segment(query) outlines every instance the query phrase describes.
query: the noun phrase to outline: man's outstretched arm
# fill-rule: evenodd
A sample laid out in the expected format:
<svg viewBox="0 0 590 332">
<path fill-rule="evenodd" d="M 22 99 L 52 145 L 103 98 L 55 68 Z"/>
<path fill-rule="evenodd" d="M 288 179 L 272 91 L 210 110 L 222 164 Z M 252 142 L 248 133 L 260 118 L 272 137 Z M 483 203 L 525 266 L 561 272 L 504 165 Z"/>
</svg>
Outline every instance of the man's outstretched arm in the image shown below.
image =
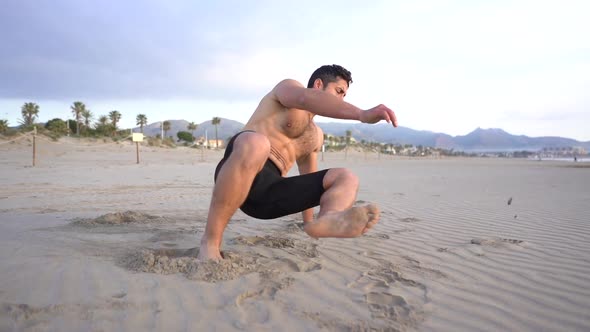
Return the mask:
<svg viewBox="0 0 590 332">
<path fill-rule="evenodd" d="M 295 108 L 305 110 L 318 115 L 332 118 L 356 120 L 366 123 L 376 123 L 383 120 L 393 124 L 397 128 L 397 120 L 394 112 L 382 104 L 365 111 L 353 105 L 342 100 L 336 96 L 318 89 L 309 89 L 304 87 L 298 81 L 288 79 L 282 81 L 275 87 L 274 92 L 275 97 L 279 103 L 288 108 Z"/>
</svg>

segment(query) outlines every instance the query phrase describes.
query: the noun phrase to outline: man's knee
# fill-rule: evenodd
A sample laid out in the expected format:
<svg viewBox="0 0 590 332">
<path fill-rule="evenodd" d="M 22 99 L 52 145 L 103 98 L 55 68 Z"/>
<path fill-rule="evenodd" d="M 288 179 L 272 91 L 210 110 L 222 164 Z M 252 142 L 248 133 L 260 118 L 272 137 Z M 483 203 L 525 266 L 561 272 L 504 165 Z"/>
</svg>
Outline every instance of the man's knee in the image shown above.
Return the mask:
<svg viewBox="0 0 590 332">
<path fill-rule="evenodd" d="M 359 184 L 359 180 L 358 176 L 348 169 L 342 168 L 331 168 L 326 174 L 324 181 L 324 187 L 327 188 L 335 184 L 343 184 L 352 188 L 358 188 Z"/>
<path fill-rule="evenodd" d="M 270 153 L 270 142 L 267 137 L 261 134 L 251 132 L 247 132 L 239 135 L 234 142 L 234 149 L 231 156 L 239 159 L 241 164 L 245 167 L 257 168 L 261 169 L 264 164 L 269 157 Z"/>
</svg>

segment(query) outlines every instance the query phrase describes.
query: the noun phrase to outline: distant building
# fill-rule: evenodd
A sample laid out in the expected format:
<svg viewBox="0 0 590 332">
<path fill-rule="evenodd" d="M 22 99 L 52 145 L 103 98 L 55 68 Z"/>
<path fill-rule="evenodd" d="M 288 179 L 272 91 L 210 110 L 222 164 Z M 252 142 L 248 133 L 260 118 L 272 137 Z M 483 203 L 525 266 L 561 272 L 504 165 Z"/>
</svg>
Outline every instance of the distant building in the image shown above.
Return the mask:
<svg viewBox="0 0 590 332">
<path fill-rule="evenodd" d="M 326 135 L 324 141 L 324 145 L 328 147 L 338 145 L 338 139 L 335 135 L 327 134 Z"/>
<path fill-rule="evenodd" d="M 588 151 L 584 147 L 580 146 L 573 147 L 547 147 L 542 149 L 542 151 L 539 151 L 539 156 L 543 158 L 568 157 L 576 155 L 587 155 Z"/>
<path fill-rule="evenodd" d="M 584 155 L 588 154 L 588 151 L 583 147 L 574 147 L 572 148 L 573 154 L 578 155 Z"/>
<path fill-rule="evenodd" d="M 384 145 L 381 143 L 382 148 L 381 149 L 384 153 L 388 154 L 392 154 L 395 155 L 396 153 L 396 151 L 393 145 L 387 144 Z"/>
<path fill-rule="evenodd" d="M 210 148 L 217 148 L 215 147 L 224 148 L 225 144 L 224 140 L 220 139 L 217 140 L 213 139 L 207 139 L 203 136 L 196 138 L 195 143 L 196 144 L 202 146 L 204 146 Z"/>
</svg>

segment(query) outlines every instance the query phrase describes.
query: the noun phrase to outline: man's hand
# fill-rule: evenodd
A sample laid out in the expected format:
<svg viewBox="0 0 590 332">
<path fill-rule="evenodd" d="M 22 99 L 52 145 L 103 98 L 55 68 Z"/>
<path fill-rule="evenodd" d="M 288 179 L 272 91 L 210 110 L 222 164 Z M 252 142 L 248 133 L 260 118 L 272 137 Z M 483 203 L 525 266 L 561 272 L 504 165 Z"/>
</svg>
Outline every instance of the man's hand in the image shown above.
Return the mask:
<svg viewBox="0 0 590 332">
<path fill-rule="evenodd" d="M 364 123 L 368 123 L 373 124 L 383 120 L 387 121 L 388 123 L 392 123 L 395 128 L 398 124 L 397 119 L 393 111 L 384 105 L 381 104 L 377 106 L 367 110 L 361 112 L 360 117 L 360 121 Z"/>
</svg>

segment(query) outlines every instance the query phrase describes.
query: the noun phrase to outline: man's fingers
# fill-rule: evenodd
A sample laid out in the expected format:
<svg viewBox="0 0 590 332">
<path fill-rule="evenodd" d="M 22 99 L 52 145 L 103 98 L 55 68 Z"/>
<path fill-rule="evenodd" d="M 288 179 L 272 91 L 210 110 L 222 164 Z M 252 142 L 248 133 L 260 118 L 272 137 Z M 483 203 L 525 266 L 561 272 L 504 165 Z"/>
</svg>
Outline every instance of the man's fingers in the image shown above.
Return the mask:
<svg viewBox="0 0 590 332">
<path fill-rule="evenodd" d="M 389 123 L 391 123 L 394 127 L 398 127 L 398 122 L 394 112 L 386 106 L 382 104 L 379 105 L 370 110 L 372 114 L 374 121 L 370 123 L 375 123 L 381 121 L 379 120 L 384 120 Z"/>
<path fill-rule="evenodd" d="M 397 119 L 394 112 L 390 109 L 388 109 L 389 116 L 394 127 L 397 127 L 398 124 Z"/>
<path fill-rule="evenodd" d="M 385 110 L 384 121 L 385 119 L 387 123 L 391 123 L 391 119 L 389 113 L 386 111 Z"/>
</svg>

